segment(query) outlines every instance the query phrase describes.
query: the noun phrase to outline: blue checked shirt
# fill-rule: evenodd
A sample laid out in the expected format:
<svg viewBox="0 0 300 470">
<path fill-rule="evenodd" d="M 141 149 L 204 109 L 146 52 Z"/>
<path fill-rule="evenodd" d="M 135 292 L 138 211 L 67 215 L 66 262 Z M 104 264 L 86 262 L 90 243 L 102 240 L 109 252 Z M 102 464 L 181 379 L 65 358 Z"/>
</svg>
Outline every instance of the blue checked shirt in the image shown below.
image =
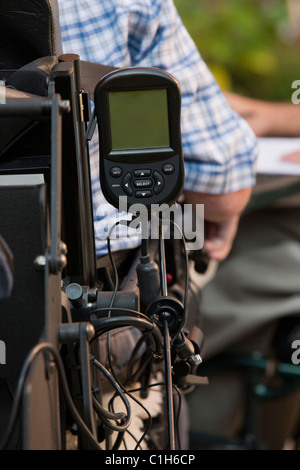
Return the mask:
<svg viewBox="0 0 300 470">
<path fill-rule="evenodd" d="M 177 79 L 181 87 L 182 99 L 182 143 L 185 162 L 185 189 L 199 192 L 215 194 L 225 194 L 252 186 L 255 182 L 256 139 L 246 122 L 230 109 L 224 97 L 180 19 L 172 0 L 59 0 L 60 21 L 64 53 L 79 53 L 81 60 L 119 67 L 138 66 L 148 66 L 160 68 L 167 71 Z M 107 253 L 106 235 L 116 219 L 116 210 L 106 202 L 101 191 L 99 180 L 99 162 L 97 134 L 90 144 L 91 175 L 94 212 L 96 251 L 98 257 Z M 116 250 L 136 246 L 139 242 L 139 236 L 128 236 L 127 232 L 111 242 L 112 249 Z"/>
</svg>

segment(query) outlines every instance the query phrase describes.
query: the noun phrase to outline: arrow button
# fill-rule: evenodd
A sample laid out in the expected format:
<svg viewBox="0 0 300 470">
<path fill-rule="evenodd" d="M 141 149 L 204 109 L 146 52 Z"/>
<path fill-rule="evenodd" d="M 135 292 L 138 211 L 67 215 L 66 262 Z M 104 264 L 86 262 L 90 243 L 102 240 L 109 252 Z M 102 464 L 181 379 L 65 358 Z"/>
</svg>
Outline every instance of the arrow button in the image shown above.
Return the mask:
<svg viewBox="0 0 300 470">
<path fill-rule="evenodd" d="M 149 177 L 151 174 L 151 170 L 149 169 L 136 169 L 138 170 L 134 170 L 134 176 L 139 177 Z"/>
<path fill-rule="evenodd" d="M 143 190 L 145 191 L 140 190 L 135 192 L 135 197 L 140 198 L 148 198 L 152 196 L 152 191 L 148 190 Z"/>
<path fill-rule="evenodd" d="M 122 181 L 122 187 L 126 195 L 130 196 L 133 194 L 133 190 L 131 186 L 131 183 L 133 178 L 131 173 L 127 173 L 124 177 Z"/>
<path fill-rule="evenodd" d="M 154 170 L 153 177 L 155 182 L 154 189 L 154 193 L 157 195 L 163 190 L 164 186 L 164 181 L 163 177 L 159 172 L 155 171 Z"/>
</svg>

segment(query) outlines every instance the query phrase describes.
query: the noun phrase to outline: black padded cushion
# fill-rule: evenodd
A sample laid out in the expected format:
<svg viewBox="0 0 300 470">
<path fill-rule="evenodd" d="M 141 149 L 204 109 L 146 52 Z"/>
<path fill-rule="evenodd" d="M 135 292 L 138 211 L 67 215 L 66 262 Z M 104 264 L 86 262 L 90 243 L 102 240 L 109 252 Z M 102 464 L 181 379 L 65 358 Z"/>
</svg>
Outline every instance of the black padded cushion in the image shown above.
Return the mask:
<svg viewBox="0 0 300 470">
<path fill-rule="evenodd" d="M 58 61 L 58 58 L 54 56 L 49 56 L 47 57 L 42 57 L 22 67 L 13 73 L 6 82 L 6 87 L 12 88 L 18 90 L 31 94 L 41 96 L 48 96 L 47 79 L 50 74 L 53 67 Z"/>
<path fill-rule="evenodd" d="M 51 72 L 52 68 L 58 61 L 58 57 L 54 56 L 48 56 L 36 60 L 20 68 L 14 72 L 6 82 L 6 94 L 7 98 L 22 98 L 26 99 L 30 97 L 48 96 L 47 79 Z M 19 138 L 22 137 L 24 131 L 32 127 L 32 121 L 29 119 L 15 117 L 11 118 L 1 118 L 0 135 L 0 159 Z"/>
<path fill-rule="evenodd" d="M 47 56 L 56 56 L 62 53 L 61 39 L 59 23 L 57 0 L 1 0 L 0 13 L 0 69 L 17 69 L 39 58 Z"/>
</svg>

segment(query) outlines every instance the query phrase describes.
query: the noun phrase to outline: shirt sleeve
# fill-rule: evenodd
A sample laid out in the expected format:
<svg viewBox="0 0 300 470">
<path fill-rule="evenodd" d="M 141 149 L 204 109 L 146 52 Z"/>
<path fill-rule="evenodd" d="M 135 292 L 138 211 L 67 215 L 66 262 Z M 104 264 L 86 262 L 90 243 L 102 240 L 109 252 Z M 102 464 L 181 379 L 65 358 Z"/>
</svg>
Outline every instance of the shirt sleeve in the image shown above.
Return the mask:
<svg viewBox="0 0 300 470">
<path fill-rule="evenodd" d="M 165 70 L 172 74 L 180 84 L 182 96 L 182 142 L 186 173 L 185 188 L 194 191 L 215 194 L 225 194 L 255 185 L 255 164 L 257 157 L 257 145 L 255 136 L 246 122 L 230 108 L 216 81 L 204 61 L 182 22 L 172 0 L 144 0 L 144 2 L 135 2 L 136 8 L 131 11 L 129 23 L 128 44 L 132 65 L 137 66 L 154 66 Z"/>
</svg>

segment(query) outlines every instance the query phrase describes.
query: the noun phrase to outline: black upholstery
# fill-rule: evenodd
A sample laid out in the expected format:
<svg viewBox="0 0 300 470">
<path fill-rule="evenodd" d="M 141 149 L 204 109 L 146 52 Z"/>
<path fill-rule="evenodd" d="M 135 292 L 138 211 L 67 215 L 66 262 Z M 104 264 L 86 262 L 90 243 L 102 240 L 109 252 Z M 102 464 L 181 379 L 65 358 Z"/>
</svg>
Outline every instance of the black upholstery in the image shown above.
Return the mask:
<svg viewBox="0 0 300 470">
<path fill-rule="evenodd" d="M 55 56 L 62 53 L 61 37 L 60 32 L 57 0 L 1 0 L 0 13 L 0 69 L 17 69 L 35 60 L 45 56 Z"/>
</svg>

